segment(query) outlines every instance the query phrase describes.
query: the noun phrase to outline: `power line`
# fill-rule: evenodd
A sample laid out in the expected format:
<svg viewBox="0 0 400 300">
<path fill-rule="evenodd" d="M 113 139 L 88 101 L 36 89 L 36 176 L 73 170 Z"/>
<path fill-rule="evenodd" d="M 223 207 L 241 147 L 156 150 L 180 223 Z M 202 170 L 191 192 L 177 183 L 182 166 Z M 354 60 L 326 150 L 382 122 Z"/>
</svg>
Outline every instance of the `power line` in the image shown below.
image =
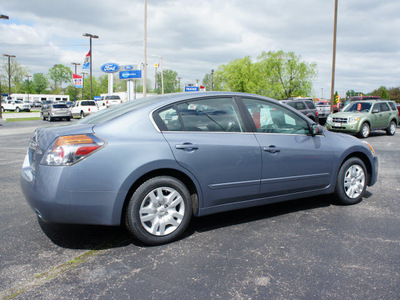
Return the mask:
<svg viewBox="0 0 400 300">
<path fill-rule="evenodd" d="M 88 45 L 84 44 L 50 44 L 52 45 L 46 44 L 18 44 L 2 43 L 0 46 L 5 47 L 85 47 Z M 96 43 L 96 47 L 99 46 L 121 45 L 126 45 L 143 43 L 143 41 L 131 41 L 131 42 L 111 43 Z"/>
</svg>

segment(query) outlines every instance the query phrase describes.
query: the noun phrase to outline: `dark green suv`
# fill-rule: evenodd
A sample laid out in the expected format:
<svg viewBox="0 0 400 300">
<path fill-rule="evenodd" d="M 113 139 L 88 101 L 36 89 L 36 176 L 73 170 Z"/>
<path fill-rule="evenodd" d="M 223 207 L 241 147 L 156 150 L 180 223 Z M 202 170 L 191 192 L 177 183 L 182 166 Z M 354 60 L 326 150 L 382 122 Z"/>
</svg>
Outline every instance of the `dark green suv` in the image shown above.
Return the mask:
<svg viewBox="0 0 400 300">
<path fill-rule="evenodd" d="M 326 126 L 328 130 L 332 131 L 353 133 L 358 135 L 360 138 L 367 138 L 372 130 L 385 130 L 388 135 L 395 135 L 397 125 L 399 121 L 397 109 L 394 101 L 378 99 L 379 100 L 356 101 L 350 102 L 341 112 L 329 115 L 327 119 Z"/>
</svg>

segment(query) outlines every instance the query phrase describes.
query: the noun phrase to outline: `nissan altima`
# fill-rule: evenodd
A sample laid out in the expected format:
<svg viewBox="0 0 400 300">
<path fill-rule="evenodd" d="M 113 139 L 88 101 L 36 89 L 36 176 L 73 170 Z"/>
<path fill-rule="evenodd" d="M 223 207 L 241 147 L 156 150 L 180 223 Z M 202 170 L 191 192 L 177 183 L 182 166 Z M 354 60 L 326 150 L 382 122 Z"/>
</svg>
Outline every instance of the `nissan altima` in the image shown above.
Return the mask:
<svg viewBox="0 0 400 300">
<path fill-rule="evenodd" d="M 367 187 L 376 183 L 378 174 L 378 159 L 370 145 L 351 136 L 330 132 L 290 107 L 270 98 L 251 94 L 226 92 L 199 92 L 173 94 L 151 97 L 128 102 L 100 112 L 72 125 L 37 129 L 31 139 L 21 172 L 21 186 L 28 203 L 40 218 L 51 222 L 75 224 L 124 225 L 134 238 L 145 244 L 156 245 L 174 241 L 182 235 L 193 216 L 198 217 L 216 213 L 325 194 L 335 194 L 339 203 L 348 205 L 360 202 Z"/>
</svg>

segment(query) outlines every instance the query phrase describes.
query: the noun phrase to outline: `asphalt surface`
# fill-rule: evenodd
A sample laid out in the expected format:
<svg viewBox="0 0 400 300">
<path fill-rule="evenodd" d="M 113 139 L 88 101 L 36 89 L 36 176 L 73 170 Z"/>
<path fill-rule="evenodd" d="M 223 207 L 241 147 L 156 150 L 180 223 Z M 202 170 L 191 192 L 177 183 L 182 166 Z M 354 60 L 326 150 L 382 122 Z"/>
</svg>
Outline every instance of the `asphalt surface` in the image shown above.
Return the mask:
<svg viewBox="0 0 400 300">
<path fill-rule="evenodd" d="M 374 133 L 366 140 L 374 146 L 380 160 L 379 179 L 376 185 L 368 189 L 367 197 L 359 204 L 352 206 L 339 206 L 332 203 L 333 199 L 329 196 L 311 198 L 194 219 L 185 237 L 177 242 L 163 246 L 147 247 L 135 243 L 123 228 L 116 227 L 56 225 L 39 221 L 24 199 L 19 184 L 19 174 L 29 140 L 35 127 L 64 124 L 68 122 L 27 121 L 3 124 L 0 128 L 0 299 L 33 299 L 400 299 L 400 209 L 399 202 L 400 180 L 400 132 L 390 138 L 384 132 Z"/>
</svg>

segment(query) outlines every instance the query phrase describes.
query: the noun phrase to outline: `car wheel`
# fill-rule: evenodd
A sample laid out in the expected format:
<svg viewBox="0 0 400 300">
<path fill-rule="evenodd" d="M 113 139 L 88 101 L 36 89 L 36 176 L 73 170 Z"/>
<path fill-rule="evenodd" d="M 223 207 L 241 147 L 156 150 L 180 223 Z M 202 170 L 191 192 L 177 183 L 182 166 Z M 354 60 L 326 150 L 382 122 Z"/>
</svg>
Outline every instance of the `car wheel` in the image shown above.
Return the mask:
<svg viewBox="0 0 400 300">
<path fill-rule="evenodd" d="M 72 118 L 68 117 L 66 119 L 67 121 L 71 121 L 69 120 Z"/>
<path fill-rule="evenodd" d="M 84 113 L 85 112 L 81 111 L 80 116 L 82 118 L 84 118 Z"/>
<path fill-rule="evenodd" d="M 188 190 L 182 182 L 175 178 L 167 176 L 161 176 L 150 179 L 142 184 L 134 193 L 131 198 L 127 207 L 125 218 L 126 227 L 134 237 L 145 244 L 154 245 L 158 245 L 168 243 L 173 241 L 180 237 L 185 230 L 190 221 L 192 214 L 192 204 Z"/>
<path fill-rule="evenodd" d="M 49 114 L 48 119 L 48 121 L 51 122 L 53 121 L 53 119 Z"/>
<path fill-rule="evenodd" d="M 20 112 L 20 108 L 18 106 L 16 109 L 16 112 Z"/>
<path fill-rule="evenodd" d="M 337 199 L 340 204 L 348 205 L 355 204 L 361 201 L 365 190 L 366 190 L 367 175 L 365 165 L 359 158 L 353 157 L 344 162 L 339 171 L 337 179 L 335 192 Z"/>
<path fill-rule="evenodd" d="M 365 123 L 362 124 L 359 134 L 359 137 L 363 138 L 367 138 L 370 134 L 370 128 L 369 124 L 365 122 Z"/>
<path fill-rule="evenodd" d="M 42 120 L 45 121 L 46 119 L 46 118 L 42 113 Z"/>
<path fill-rule="evenodd" d="M 389 127 L 386 130 L 387 135 L 394 135 L 396 131 L 396 127 L 397 127 L 396 123 L 393 119 L 390 123 Z"/>
</svg>

